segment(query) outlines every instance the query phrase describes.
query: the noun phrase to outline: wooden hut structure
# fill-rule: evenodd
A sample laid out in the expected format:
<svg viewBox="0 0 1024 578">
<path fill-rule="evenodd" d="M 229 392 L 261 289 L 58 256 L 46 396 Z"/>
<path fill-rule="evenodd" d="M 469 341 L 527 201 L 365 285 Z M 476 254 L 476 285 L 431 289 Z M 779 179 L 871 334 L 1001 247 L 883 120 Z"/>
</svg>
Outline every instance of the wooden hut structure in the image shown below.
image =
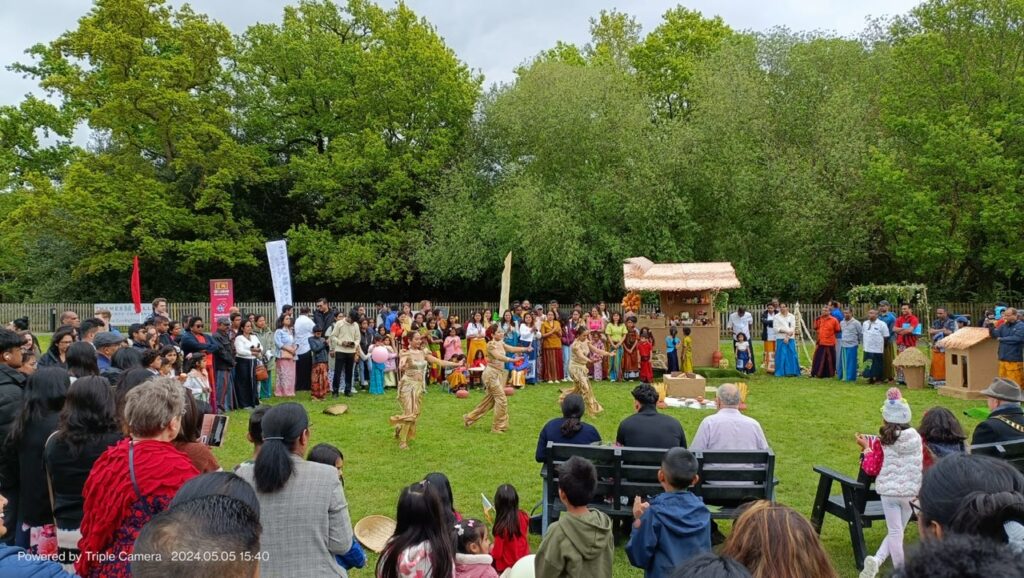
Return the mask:
<svg viewBox="0 0 1024 578">
<path fill-rule="evenodd" d="M 945 348 L 946 384 L 937 391 L 942 395 L 964 399 L 982 399 L 981 391 L 987 387 L 998 374 L 998 342 L 990 338 L 988 328 L 964 327 L 943 338 L 940 343 Z"/>
<path fill-rule="evenodd" d="M 715 297 L 720 290 L 735 289 L 741 286 L 731 262 L 656 264 L 644 257 L 636 257 L 625 260 L 623 267 L 624 281 L 626 290 L 659 292 L 662 318 L 638 320 L 638 327 L 649 326 L 654 336 L 656 349 L 664 350 L 665 338 L 668 333 L 668 320 L 674 316 L 685 317 L 692 321 L 690 326 L 693 345 L 693 361 L 695 366 L 711 366 L 713 353 L 719 348 L 720 330 L 714 306 Z M 681 327 L 678 336 L 683 337 Z"/>
</svg>

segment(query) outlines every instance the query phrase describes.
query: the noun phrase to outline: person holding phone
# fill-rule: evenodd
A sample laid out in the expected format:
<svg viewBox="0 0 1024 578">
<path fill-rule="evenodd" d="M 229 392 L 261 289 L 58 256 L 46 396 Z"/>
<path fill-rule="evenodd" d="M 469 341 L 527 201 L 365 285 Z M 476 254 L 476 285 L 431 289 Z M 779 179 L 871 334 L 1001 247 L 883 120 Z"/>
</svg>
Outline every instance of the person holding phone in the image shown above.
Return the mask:
<svg viewBox="0 0 1024 578">
<path fill-rule="evenodd" d="M 342 379 L 344 379 L 344 395 L 350 398 L 353 394 L 354 372 L 357 349 L 361 339 L 358 310 L 351 309 L 346 317 L 340 318 L 330 330 L 329 337 L 330 344 L 335 360 L 335 370 L 332 382 L 332 397 L 338 397 L 341 386 Z"/>
</svg>

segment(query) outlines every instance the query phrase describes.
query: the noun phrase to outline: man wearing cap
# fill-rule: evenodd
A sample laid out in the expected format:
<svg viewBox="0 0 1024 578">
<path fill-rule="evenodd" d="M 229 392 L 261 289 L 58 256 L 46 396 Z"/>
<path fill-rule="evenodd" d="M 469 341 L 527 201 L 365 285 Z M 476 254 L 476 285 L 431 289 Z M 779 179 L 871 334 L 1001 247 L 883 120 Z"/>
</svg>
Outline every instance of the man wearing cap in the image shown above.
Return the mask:
<svg viewBox="0 0 1024 578">
<path fill-rule="evenodd" d="M 93 344 L 96 349 L 96 353 L 97 365 L 101 373 L 110 369 L 112 365 L 111 360 L 112 356 L 121 346 L 124 339 L 110 332 L 98 332 L 93 340 Z"/>
<path fill-rule="evenodd" d="M 975 428 L 971 441 L 972 445 L 1020 440 L 1024 438 L 1024 411 L 1021 406 L 1021 388 L 1016 382 L 1003 378 L 997 378 L 981 393 L 987 397 L 988 406 L 991 412 L 988 418 Z"/>
<path fill-rule="evenodd" d="M 216 408 L 218 412 L 223 413 L 235 408 L 232 372 L 237 364 L 233 340 L 230 335 L 230 318 L 221 316 L 217 318 L 216 332 L 212 333 L 212 340 L 219 346 L 214 352 L 215 384 L 216 400 L 211 400 L 211 403 L 216 402 Z"/>
<path fill-rule="evenodd" d="M 1009 307 L 1002 312 L 1002 325 L 995 327 L 990 324 L 988 329 L 991 338 L 998 340 L 998 357 L 999 363 L 998 376 L 1011 380 L 1019 385 L 1024 381 L 1024 324 L 1018 319 L 1018 312 L 1015 308 Z"/>
</svg>

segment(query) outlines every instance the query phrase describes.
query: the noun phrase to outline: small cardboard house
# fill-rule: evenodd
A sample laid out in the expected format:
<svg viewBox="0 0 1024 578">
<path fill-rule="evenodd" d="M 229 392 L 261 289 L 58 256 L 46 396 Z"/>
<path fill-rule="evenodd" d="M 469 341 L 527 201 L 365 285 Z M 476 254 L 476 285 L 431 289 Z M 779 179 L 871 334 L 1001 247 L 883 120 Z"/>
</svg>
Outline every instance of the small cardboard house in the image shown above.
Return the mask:
<svg viewBox="0 0 1024 578">
<path fill-rule="evenodd" d="M 938 390 L 941 395 L 963 399 L 980 399 L 984 397 L 980 392 L 985 389 L 998 374 L 998 342 L 990 338 L 988 328 L 964 327 L 943 338 L 940 343 L 945 348 L 946 384 Z"/>
<path fill-rule="evenodd" d="M 656 348 L 664 347 L 665 338 L 668 334 L 667 319 L 677 315 L 683 318 L 698 321 L 690 327 L 693 344 L 693 362 L 696 367 L 712 365 L 712 355 L 719 348 L 720 328 L 714 306 L 715 297 L 720 290 L 740 288 L 740 283 L 732 266 L 729 262 L 656 264 L 642 256 L 625 260 L 623 268 L 625 289 L 632 291 L 652 291 L 660 293 L 660 308 L 664 317 L 660 319 L 642 319 L 638 321 L 639 326 L 648 326 L 652 331 Z M 683 338 L 681 327 L 678 337 Z M 706 319 L 706 325 L 699 322 Z"/>
</svg>

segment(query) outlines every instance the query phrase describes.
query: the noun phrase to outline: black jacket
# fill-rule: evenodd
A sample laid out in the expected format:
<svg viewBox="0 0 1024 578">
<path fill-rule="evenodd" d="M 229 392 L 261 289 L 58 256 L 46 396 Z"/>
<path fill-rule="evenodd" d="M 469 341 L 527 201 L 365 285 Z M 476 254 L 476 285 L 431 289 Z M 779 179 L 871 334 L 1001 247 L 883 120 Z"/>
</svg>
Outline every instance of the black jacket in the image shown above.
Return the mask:
<svg viewBox="0 0 1024 578">
<path fill-rule="evenodd" d="M 41 356 L 37 364 L 40 367 L 59 367 L 65 369 L 67 368 L 66 363 L 60 361 L 59 354 L 49 349 L 46 353 Z"/>
<path fill-rule="evenodd" d="M 0 365 L 0 440 L 5 440 L 17 417 L 22 405 L 23 390 L 26 378 L 23 374 L 6 365 Z M 0 489 L 14 488 L 18 486 L 17 451 L 5 443 L 0 443 Z"/>
<path fill-rule="evenodd" d="M 57 428 L 58 424 L 59 412 L 50 412 L 37 419 L 32 420 L 27 423 L 20 443 L 17 448 L 20 472 L 19 509 L 19 517 L 31 526 L 40 526 L 53 522 L 47 483 L 43 461 L 43 452 L 46 441 Z"/>
<path fill-rule="evenodd" d="M 329 327 L 334 324 L 337 312 L 334 308 L 330 308 L 326 313 L 322 313 L 319 309 L 315 309 L 313 313 L 313 320 L 316 328 L 319 328 L 322 332 L 325 336 Z"/>
<path fill-rule="evenodd" d="M 685 433 L 679 421 L 671 416 L 658 413 L 655 407 L 645 407 L 635 414 L 624 419 L 619 425 L 615 442 L 623 446 L 671 449 L 675 447 L 686 447 L 686 440 Z"/>
<path fill-rule="evenodd" d="M 73 452 L 67 443 L 54 436 L 46 445 L 43 455 L 45 464 L 49 469 L 53 486 L 55 507 L 54 514 L 58 527 L 64 529 L 79 529 L 83 515 L 83 507 L 84 499 L 82 493 L 85 483 L 94 463 L 110 446 L 114 445 L 124 437 L 120 432 L 110 432 L 93 436 L 78 452 Z"/>
<path fill-rule="evenodd" d="M 1024 437 L 1024 431 L 1020 431 L 997 417 L 1003 416 L 1024 430 L 1024 410 L 1019 406 L 1008 406 L 1010 407 L 999 408 L 991 413 L 989 417 L 975 428 L 971 441 L 972 445 L 1020 440 Z"/>
<path fill-rule="evenodd" d="M 218 344 L 218 348 L 214 353 L 214 357 L 215 369 L 219 371 L 233 368 L 236 364 L 235 351 L 233 341 L 229 335 L 217 331 L 212 334 L 213 341 Z"/>
</svg>

